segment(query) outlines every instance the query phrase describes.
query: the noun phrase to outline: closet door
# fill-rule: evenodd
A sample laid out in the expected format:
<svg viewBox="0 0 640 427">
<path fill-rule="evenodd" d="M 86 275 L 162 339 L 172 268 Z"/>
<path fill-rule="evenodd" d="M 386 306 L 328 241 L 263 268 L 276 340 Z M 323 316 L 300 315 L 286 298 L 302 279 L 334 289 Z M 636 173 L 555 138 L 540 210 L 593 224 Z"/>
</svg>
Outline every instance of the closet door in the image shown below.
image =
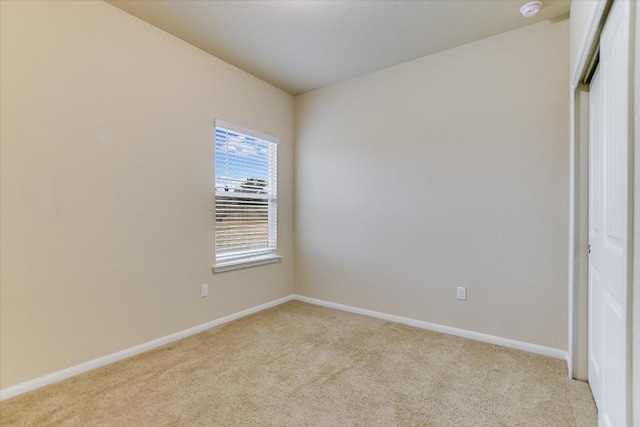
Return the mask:
<svg viewBox="0 0 640 427">
<path fill-rule="evenodd" d="M 630 343 L 627 330 L 628 270 L 629 245 L 628 238 L 630 217 L 628 208 L 629 156 L 629 33 L 630 4 L 627 0 L 619 0 L 614 2 L 600 39 L 600 65 L 591 85 L 590 114 L 590 152 L 589 285 L 589 379 L 599 412 L 600 426 L 627 426 L 628 390 L 628 356 Z"/>
<path fill-rule="evenodd" d="M 590 84 L 589 99 L 589 257 L 588 275 L 589 279 L 588 336 L 588 378 L 594 399 L 598 408 L 602 408 L 602 397 L 603 331 L 603 292 L 601 280 L 601 256 L 603 244 L 602 232 L 603 202 L 603 195 L 604 181 L 602 175 L 604 163 L 603 154 L 603 140 L 602 87 L 600 77 L 600 67 L 595 72 Z"/>
</svg>

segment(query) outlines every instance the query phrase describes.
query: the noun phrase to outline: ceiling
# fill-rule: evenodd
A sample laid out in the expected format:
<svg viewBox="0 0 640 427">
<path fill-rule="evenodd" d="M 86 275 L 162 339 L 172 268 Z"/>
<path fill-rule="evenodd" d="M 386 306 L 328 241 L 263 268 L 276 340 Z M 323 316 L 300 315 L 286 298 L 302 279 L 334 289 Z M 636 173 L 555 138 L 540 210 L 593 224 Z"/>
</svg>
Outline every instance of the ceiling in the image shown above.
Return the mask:
<svg viewBox="0 0 640 427">
<path fill-rule="evenodd" d="M 194 0 L 155 0 L 151 1 L 107 0 L 111 4 L 197 47 L 294 95 L 335 83 L 547 19 L 563 19 L 569 11 L 570 0 L 545 0 L 539 15 L 528 19 L 523 18 L 518 9 L 529 0 L 430 0 L 414 1 L 392 0 L 381 1 L 349 0 L 280 0 L 228 1 Z"/>
</svg>

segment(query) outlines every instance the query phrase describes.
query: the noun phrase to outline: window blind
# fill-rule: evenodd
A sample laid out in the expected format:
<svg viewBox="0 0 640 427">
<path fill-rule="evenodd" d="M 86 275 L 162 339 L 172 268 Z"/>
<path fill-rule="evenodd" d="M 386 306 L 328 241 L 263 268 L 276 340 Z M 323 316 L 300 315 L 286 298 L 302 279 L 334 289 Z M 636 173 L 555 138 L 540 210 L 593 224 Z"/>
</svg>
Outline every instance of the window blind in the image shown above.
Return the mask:
<svg viewBox="0 0 640 427">
<path fill-rule="evenodd" d="M 216 120 L 215 133 L 215 242 L 216 264 L 249 260 L 275 254 L 277 249 L 277 139 L 239 128 Z"/>
</svg>

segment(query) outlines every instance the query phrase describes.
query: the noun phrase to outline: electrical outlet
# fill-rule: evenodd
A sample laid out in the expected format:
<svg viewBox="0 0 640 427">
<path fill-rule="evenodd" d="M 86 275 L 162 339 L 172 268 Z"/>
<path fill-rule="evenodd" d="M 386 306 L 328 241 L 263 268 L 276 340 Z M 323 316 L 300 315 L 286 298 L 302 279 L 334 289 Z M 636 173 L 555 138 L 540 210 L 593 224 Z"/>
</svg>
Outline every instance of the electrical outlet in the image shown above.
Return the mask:
<svg viewBox="0 0 640 427">
<path fill-rule="evenodd" d="M 457 286 L 457 299 L 460 300 L 466 300 L 466 287 L 459 286 L 458 288 Z"/>
<path fill-rule="evenodd" d="M 208 284 L 202 284 L 201 287 L 201 297 L 207 297 L 208 295 Z"/>
</svg>

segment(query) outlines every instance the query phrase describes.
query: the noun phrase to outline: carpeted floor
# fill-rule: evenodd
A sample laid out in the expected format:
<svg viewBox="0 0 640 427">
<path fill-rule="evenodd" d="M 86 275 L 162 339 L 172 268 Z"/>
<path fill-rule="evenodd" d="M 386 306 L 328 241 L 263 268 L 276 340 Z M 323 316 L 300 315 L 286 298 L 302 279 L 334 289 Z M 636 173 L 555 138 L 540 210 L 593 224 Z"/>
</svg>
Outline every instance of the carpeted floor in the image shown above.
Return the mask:
<svg viewBox="0 0 640 427">
<path fill-rule="evenodd" d="M 293 301 L 213 329 L 140 355 L 0 403 L 0 425 L 5 426 L 63 425 L 78 426 L 391 426 L 597 426 L 597 414 L 586 383 L 568 380 L 563 361 L 357 315 Z"/>
</svg>

